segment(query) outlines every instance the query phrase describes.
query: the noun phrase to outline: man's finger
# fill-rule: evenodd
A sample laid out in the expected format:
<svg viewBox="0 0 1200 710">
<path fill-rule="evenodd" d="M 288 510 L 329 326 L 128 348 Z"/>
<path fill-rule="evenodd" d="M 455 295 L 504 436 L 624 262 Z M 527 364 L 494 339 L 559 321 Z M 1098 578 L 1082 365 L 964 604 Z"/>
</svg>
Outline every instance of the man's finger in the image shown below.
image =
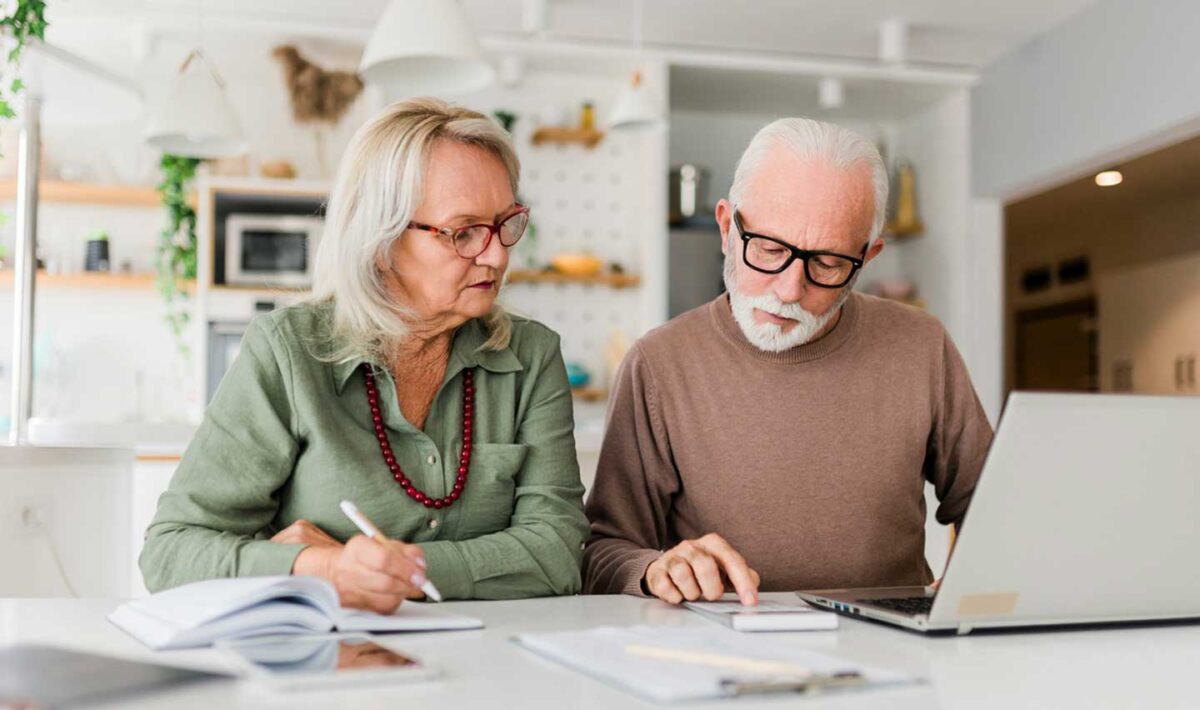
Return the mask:
<svg viewBox="0 0 1200 710">
<path fill-rule="evenodd" d="M 702 594 L 705 599 L 712 601 L 720 600 L 725 588 L 720 567 L 715 559 L 702 549 L 694 548 L 681 554 L 689 563 L 694 576 L 698 583 Z"/>
<path fill-rule="evenodd" d="M 708 535 L 698 541 L 706 551 L 718 560 L 732 584 L 741 602 L 745 605 L 753 605 L 757 603 L 757 583 L 751 575 L 745 559 L 722 538 L 716 535 Z"/>
<path fill-rule="evenodd" d="M 653 565 L 647 572 L 647 587 L 653 595 L 671 604 L 679 604 L 683 599 L 683 595 L 675 586 L 666 572 L 663 565 Z"/>
<path fill-rule="evenodd" d="M 682 594 L 685 599 L 692 601 L 699 599 L 701 595 L 701 589 L 695 577 L 691 566 L 687 560 L 681 557 L 673 557 L 667 564 L 667 572 L 673 584 Z"/>
</svg>

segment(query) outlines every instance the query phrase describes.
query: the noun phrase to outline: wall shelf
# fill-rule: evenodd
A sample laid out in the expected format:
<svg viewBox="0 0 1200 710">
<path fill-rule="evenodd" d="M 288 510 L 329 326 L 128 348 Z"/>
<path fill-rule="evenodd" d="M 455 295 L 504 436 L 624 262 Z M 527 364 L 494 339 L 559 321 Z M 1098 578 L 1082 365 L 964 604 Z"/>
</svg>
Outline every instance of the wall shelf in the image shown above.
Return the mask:
<svg viewBox="0 0 1200 710">
<path fill-rule="evenodd" d="M 597 402 L 604 401 L 607 397 L 607 391 L 598 387 L 580 387 L 571 389 L 572 395 L 577 399 L 588 402 Z"/>
<path fill-rule="evenodd" d="M 62 289 L 103 289 L 152 290 L 156 289 L 156 273 L 146 273 L 85 272 L 62 274 L 50 274 L 40 269 L 35 278 L 35 287 L 39 289 L 43 288 Z M 10 269 L 0 270 L 0 286 L 12 286 L 14 279 L 14 271 Z M 195 281 L 180 282 L 191 287 Z"/>
<path fill-rule="evenodd" d="M 919 220 L 913 224 L 901 226 L 892 221 L 887 222 L 883 230 L 883 235 L 885 239 L 892 241 L 897 241 L 904 240 L 919 236 L 924 233 L 924 224 Z"/>
<path fill-rule="evenodd" d="M 45 180 L 39 183 L 39 200 L 48 203 L 94 204 L 98 205 L 140 207 L 158 207 L 162 205 L 161 197 L 153 186 L 137 185 L 97 184 Z M 17 184 L 15 180 L 2 180 L 0 184 L 0 200 L 15 200 L 17 195 Z"/>
<path fill-rule="evenodd" d="M 641 281 L 640 276 L 620 273 L 603 273 L 587 276 L 580 276 L 540 270 L 517 270 L 508 272 L 508 280 L 509 284 L 528 283 L 577 284 L 604 285 L 614 288 L 626 288 L 639 285 Z"/>
<path fill-rule="evenodd" d="M 604 137 L 604 133 L 598 130 L 573 127 L 556 127 L 549 126 L 536 129 L 532 136 L 532 142 L 535 146 L 547 143 L 562 144 L 579 144 L 589 149 L 594 148 Z"/>
</svg>

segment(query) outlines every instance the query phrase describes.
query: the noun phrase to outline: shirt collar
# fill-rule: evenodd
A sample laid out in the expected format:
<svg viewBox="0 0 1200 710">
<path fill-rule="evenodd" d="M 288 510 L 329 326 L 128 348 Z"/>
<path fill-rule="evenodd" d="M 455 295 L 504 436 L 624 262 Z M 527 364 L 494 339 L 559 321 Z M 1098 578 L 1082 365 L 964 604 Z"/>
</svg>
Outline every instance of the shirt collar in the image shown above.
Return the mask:
<svg viewBox="0 0 1200 710">
<path fill-rule="evenodd" d="M 444 380 L 448 381 L 463 370 L 478 367 L 494 373 L 518 372 L 525 368 L 509 346 L 499 350 L 481 349 L 488 336 L 486 330 L 478 319 L 473 319 L 463 325 L 456 331 Z M 363 363 L 370 362 L 377 367 L 381 365 L 362 356 L 356 356 L 333 363 L 332 368 L 335 389 L 338 395 L 342 394 L 346 383 L 351 376 Z"/>
</svg>

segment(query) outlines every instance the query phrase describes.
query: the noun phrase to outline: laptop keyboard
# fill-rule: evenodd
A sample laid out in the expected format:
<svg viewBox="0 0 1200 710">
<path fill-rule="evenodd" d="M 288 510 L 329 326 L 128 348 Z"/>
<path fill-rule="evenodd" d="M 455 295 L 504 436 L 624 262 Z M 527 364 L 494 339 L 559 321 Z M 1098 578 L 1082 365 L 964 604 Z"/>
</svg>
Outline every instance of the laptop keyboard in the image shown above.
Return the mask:
<svg viewBox="0 0 1200 710">
<path fill-rule="evenodd" d="M 926 596 L 914 596 L 912 597 L 882 598 L 874 599 L 858 599 L 859 604 L 874 606 L 913 615 L 930 613 L 934 598 Z"/>
</svg>

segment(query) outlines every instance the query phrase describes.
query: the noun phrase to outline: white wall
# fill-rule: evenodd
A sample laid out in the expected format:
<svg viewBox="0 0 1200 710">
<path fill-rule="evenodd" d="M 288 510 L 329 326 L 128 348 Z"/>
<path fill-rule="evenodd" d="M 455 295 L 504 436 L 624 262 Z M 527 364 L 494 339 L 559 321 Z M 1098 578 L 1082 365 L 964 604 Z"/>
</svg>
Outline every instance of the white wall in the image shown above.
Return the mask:
<svg viewBox="0 0 1200 710">
<path fill-rule="evenodd" d="M 0 487 L 5 493 L 0 499 L 0 555 L 5 571 L 0 577 L 0 597 L 34 597 L 67 596 L 120 598 L 128 595 L 132 561 L 130 555 L 130 504 L 133 452 L 127 449 L 0 447 Z"/>
<path fill-rule="evenodd" d="M 94 422 L 185 422 L 199 411 L 199 390 L 164 318 L 165 310 L 154 288 L 132 289 L 39 288 L 35 299 L 34 386 L 33 416 L 42 418 Z M 13 300 L 11 288 L 0 292 L 0 347 L 5 365 L 0 380 L 0 431 L 6 429 L 11 404 L 9 400 Z"/>
<path fill-rule="evenodd" d="M 976 198 L 971 200 L 969 209 L 968 260 L 966 266 L 968 290 L 964 315 L 966 320 L 964 338 L 960 346 L 964 352 L 976 391 L 993 426 L 997 425 L 1003 404 L 1005 361 L 1004 325 L 1005 319 L 1003 206 L 998 200 Z"/>
<path fill-rule="evenodd" d="M 969 236 L 968 215 L 969 197 L 969 110 L 967 92 L 961 89 L 916 115 L 902 121 L 897 128 L 895 155 L 913 162 L 916 178 L 918 209 L 925 226 L 923 235 L 890 244 L 885 250 L 898 252 L 901 272 L 915 281 L 930 313 L 941 320 L 970 363 L 970 357 L 966 347 L 966 300 L 968 292 Z"/>
<path fill-rule="evenodd" d="M 198 387 L 165 319 L 166 309 L 153 285 L 127 289 L 62 288 L 39 281 L 35 300 L 34 385 L 33 416 L 91 422 L 184 421 L 197 406 Z M 51 272 L 68 274 L 83 271 L 85 236 L 96 227 L 109 232 L 110 261 L 115 270 L 127 262 L 133 272 L 146 273 L 154 270 L 154 249 L 166 216 L 161 208 L 104 206 L 42 203 L 39 212 L 39 254 Z M 11 405 L 13 292 L 11 285 L 0 289 L 0 431 L 6 430 Z M 0 242 L 12 245 L 15 227 L 14 206 L 10 201 L 1 210 L 8 217 L 0 229 Z"/>
<path fill-rule="evenodd" d="M 1025 194 L 1125 156 L 1134 155 L 1200 129 L 1200 93 L 1194 78 L 1200 59 L 1200 4 L 1194 0 L 1101 0 L 1073 18 L 985 69 L 972 93 L 972 184 L 975 195 L 1007 198 Z"/>
</svg>

